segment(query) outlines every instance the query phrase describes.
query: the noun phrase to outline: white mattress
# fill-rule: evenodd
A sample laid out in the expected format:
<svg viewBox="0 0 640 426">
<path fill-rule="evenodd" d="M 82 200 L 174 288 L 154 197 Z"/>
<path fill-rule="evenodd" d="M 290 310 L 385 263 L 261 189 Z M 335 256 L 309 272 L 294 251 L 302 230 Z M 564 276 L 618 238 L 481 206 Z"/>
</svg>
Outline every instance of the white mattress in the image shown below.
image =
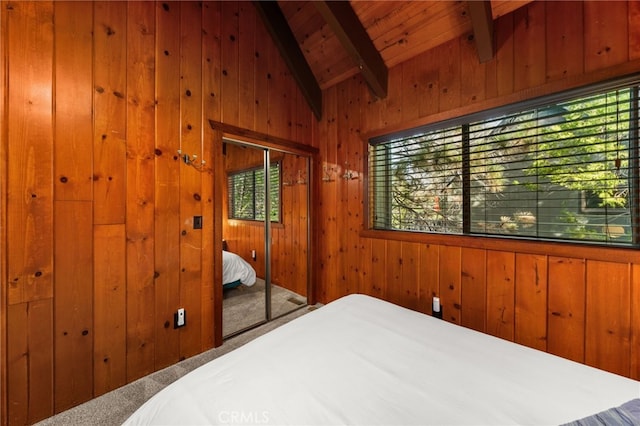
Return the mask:
<svg viewBox="0 0 640 426">
<path fill-rule="evenodd" d="M 226 251 L 222 251 L 223 256 L 222 279 L 223 284 L 233 283 L 239 280 L 246 286 L 253 286 L 256 281 L 256 271 L 250 264 L 237 254 Z"/>
<path fill-rule="evenodd" d="M 520 424 L 537 425 L 558 424 L 578 419 L 621 404 L 640 395 L 640 382 L 609 373 L 455 325 L 363 295 L 350 295 L 303 316 L 197 369 L 170 385 L 143 405 L 125 424 L 199 425 L 224 424 L 307 425 L 429 425 L 507 425 Z"/>
</svg>

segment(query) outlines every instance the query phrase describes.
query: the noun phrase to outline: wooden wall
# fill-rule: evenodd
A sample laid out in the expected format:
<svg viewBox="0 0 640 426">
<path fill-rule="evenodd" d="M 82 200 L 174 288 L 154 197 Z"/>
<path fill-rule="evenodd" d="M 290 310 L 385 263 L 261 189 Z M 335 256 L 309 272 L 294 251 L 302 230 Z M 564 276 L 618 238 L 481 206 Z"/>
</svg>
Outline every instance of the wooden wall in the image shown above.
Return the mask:
<svg viewBox="0 0 640 426">
<path fill-rule="evenodd" d="M 308 259 L 308 221 L 311 220 L 308 209 L 308 204 L 310 200 L 309 187 L 309 177 L 307 171 L 307 158 L 291 154 L 285 154 L 282 163 L 282 179 L 281 195 L 282 201 L 281 224 L 276 226 L 272 227 L 272 251 L 271 274 L 273 283 L 290 290 L 302 296 L 308 296 L 307 290 L 309 270 Z"/>
<path fill-rule="evenodd" d="M 27 424 L 43 419 L 213 346 L 221 335 L 221 324 L 215 323 L 214 236 L 213 173 L 201 173 L 178 160 L 177 149 L 215 164 L 209 119 L 310 145 L 313 140 L 313 117 L 250 2 L 122 2 L 2 1 L 0 78 L 2 82 L 0 170 L 2 185 L 0 246 L 2 257 L 1 330 L 8 344 L 2 343 L 2 423 Z M 173 330 L 173 311 L 183 306 L 188 314 L 187 327 Z M 192 222 L 194 215 L 204 216 L 204 229 L 193 231 Z"/>
<path fill-rule="evenodd" d="M 307 193 L 309 178 L 307 170 L 307 158 L 300 155 L 270 151 L 270 161 L 281 161 L 281 216 L 280 223 L 273 223 L 271 230 L 272 235 L 271 258 L 271 282 L 303 296 L 307 296 L 308 270 L 308 204 L 309 197 Z M 222 195 L 223 204 L 222 215 L 223 235 L 229 250 L 241 256 L 255 268 L 258 277 L 265 278 L 265 256 L 264 224 L 260 222 L 237 220 L 229 220 L 228 215 L 227 192 Z M 227 173 L 263 166 L 263 151 L 227 143 L 225 155 L 225 168 Z M 256 260 L 251 259 L 252 249 L 256 251 Z"/>
<path fill-rule="evenodd" d="M 363 178 L 364 137 L 414 126 L 640 71 L 640 6 L 638 2 L 535 2 L 496 21 L 496 57 L 479 65 L 473 42 L 464 36 L 390 69 L 388 98 L 373 100 L 359 76 L 324 91 L 323 121 L 317 124 L 249 2 L 3 2 L 0 10 L 0 120 L 0 244 L 1 290 L 0 341 L 2 423 L 23 424 L 37 421 L 212 346 L 220 325 L 214 323 L 213 248 L 214 196 L 211 174 L 198 172 L 177 160 L 177 148 L 221 167 L 220 155 L 209 142 L 214 137 L 207 118 L 321 148 L 323 172 L 312 207 L 318 216 L 318 296 L 325 302 L 359 290 L 428 313 L 432 294 L 441 295 L 447 320 L 640 379 L 640 258 L 636 250 L 588 249 L 580 246 L 509 242 L 481 238 L 414 235 L 363 231 L 365 190 Z M 188 327 L 174 331 L 171 316 L 179 305 L 188 311 Z M 193 215 L 204 216 L 204 230 L 192 230 Z"/>
<path fill-rule="evenodd" d="M 430 314 L 432 296 L 440 296 L 446 320 L 640 380 L 640 251 L 633 249 L 595 249 L 577 245 L 509 241 L 497 239 L 363 231 L 365 206 L 364 157 L 367 153 L 366 137 L 396 131 L 623 75 L 640 71 L 640 2 L 535 2 L 497 20 L 495 27 L 497 51 L 493 60 L 480 65 L 472 38 L 467 35 L 447 43 L 389 70 L 389 96 L 383 100 L 374 100 L 358 76 L 325 91 L 323 118 L 318 130 L 322 160 L 327 173 L 320 190 L 319 300 L 328 302 L 348 293 L 363 292 Z M 343 179 L 345 169 L 353 169 L 361 175 L 356 179 Z"/>
</svg>

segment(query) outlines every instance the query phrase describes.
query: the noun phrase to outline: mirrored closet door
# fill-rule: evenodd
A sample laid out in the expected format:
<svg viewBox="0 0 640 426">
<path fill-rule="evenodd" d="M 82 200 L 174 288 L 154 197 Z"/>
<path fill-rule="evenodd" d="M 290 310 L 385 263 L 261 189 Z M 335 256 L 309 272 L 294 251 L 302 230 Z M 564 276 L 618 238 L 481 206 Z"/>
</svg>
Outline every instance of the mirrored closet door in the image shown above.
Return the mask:
<svg viewBox="0 0 640 426">
<path fill-rule="evenodd" d="M 226 138 L 223 144 L 223 153 L 226 184 L 223 199 L 222 229 L 223 243 L 223 337 L 229 337 L 306 305 L 309 279 L 308 272 L 308 252 L 309 230 L 308 210 L 309 196 L 309 158 Z"/>
<path fill-rule="evenodd" d="M 265 251 L 265 201 L 264 150 L 254 147 L 225 141 L 223 148 L 223 152 L 226 181 L 226 192 L 223 196 L 223 239 L 222 273 L 223 293 L 223 336 L 231 335 L 266 321 Z"/>
<path fill-rule="evenodd" d="M 280 200 L 272 200 L 272 203 L 280 206 L 280 220 L 271 224 L 270 301 L 271 311 L 271 318 L 277 318 L 307 304 L 308 276 L 309 209 L 309 157 L 286 153 L 282 153 L 271 151 L 272 157 L 278 158 L 281 174 L 280 180 L 281 184 Z"/>
</svg>

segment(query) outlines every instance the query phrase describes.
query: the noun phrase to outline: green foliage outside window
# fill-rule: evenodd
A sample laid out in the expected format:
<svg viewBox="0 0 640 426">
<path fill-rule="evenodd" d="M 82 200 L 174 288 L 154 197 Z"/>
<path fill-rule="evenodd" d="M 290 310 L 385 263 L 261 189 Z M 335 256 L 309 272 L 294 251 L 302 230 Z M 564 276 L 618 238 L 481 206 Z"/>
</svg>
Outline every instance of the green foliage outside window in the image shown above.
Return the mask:
<svg viewBox="0 0 640 426">
<path fill-rule="evenodd" d="M 249 220 L 264 221 L 266 210 L 264 169 L 260 168 L 256 168 L 235 173 L 229 175 L 228 179 L 229 197 L 229 218 Z M 277 223 L 280 219 L 280 163 L 275 163 L 270 166 L 269 172 L 270 200 L 270 220 Z"/>
<path fill-rule="evenodd" d="M 477 120 L 461 120 L 453 125 L 419 129 L 409 136 L 373 141 L 370 146 L 370 197 L 374 228 L 443 233 L 505 235 L 523 237 L 589 241 L 617 244 L 636 244 L 635 218 L 638 202 L 632 198 L 638 182 L 638 87 L 631 86 L 552 103 L 534 108 Z"/>
</svg>

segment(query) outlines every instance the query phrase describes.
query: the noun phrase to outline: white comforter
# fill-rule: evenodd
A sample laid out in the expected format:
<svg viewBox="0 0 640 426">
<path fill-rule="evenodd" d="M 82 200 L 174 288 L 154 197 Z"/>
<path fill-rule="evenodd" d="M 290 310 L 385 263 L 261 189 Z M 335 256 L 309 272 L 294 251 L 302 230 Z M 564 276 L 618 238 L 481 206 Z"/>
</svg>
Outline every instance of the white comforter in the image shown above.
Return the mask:
<svg viewBox="0 0 640 426">
<path fill-rule="evenodd" d="M 640 383 L 635 381 L 458 326 L 363 295 L 350 295 L 305 315 L 197 369 L 166 388 L 141 407 L 125 424 L 199 425 L 226 424 L 300 425 L 549 425 L 572 421 L 621 404 L 640 395 Z"/>
<path fill-rule="evenodd" d="M 243 285 L 252 286 L 256 283 L 256 272 L 252 266 L 241 257 L 233 252 L 223 251 L 223 257 L 222 280 L 223 284 L 233 283 L 234 282 L 240 280 Z"/>
</svg>

